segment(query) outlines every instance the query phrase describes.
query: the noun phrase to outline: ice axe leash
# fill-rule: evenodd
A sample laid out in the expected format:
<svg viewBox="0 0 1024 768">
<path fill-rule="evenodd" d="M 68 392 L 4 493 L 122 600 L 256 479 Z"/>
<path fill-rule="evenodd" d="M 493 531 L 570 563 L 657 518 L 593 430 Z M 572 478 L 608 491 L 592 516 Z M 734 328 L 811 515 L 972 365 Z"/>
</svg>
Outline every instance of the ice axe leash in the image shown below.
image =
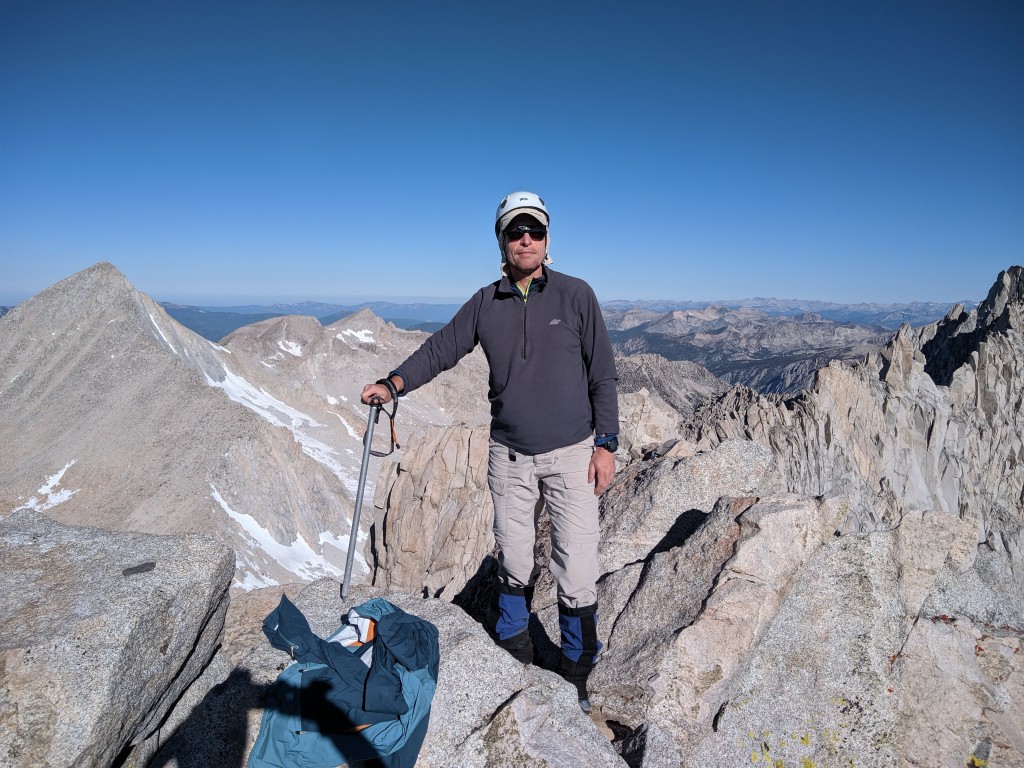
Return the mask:
<svg viewBox="0 0 1024 768">
<path fill-rule="evenodd" d="M 394 422 L 398 406 L 398 392 L 390 379 L 381 379 L 375 383 L 385 385 L 391 394 L 392 409 L 389 413 L 378 397 L 371 398 L 367 427 L 363 441 L 363 452 L 352 521 L 352 525 L 341 592 L 342 600 L 348 597 L 351 575 L 357 544 L 360 518 L 370 456 L 384 457 L 401 448 L 397 441 Z M 372 450 L 372 440 L 375 426 L 382 410 L 390 422 L 390 449 L 385 453 Z"/>
</svg>

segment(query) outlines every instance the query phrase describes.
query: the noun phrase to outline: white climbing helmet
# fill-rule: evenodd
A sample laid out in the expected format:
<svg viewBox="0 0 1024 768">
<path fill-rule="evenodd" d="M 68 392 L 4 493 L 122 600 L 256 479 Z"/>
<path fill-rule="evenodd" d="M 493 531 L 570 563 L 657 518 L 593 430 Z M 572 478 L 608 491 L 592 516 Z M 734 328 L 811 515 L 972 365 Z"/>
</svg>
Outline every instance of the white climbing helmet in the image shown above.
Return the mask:
<svg viewBox="0 0 1024 768">
<path fill-rule="evenodd" d="M 514 216 L 523 213 L 528 213 L 538 219 L 545 227 L 549 226 L 549 215 L 544 202 L 540 196 L 534 193 L 526 191 L 518 191 L 508 195 L 499 203 L 495 217 L 495 234 L 499 237 L 502 230 Z"/>
</svg>

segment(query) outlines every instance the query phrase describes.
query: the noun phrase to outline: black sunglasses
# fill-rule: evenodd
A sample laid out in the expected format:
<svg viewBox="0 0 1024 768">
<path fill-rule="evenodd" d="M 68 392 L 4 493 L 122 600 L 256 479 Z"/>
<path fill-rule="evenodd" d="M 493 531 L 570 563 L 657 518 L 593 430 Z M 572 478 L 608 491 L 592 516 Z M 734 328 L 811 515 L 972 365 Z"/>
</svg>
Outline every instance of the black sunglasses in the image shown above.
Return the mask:
<svg viewBox="0 0 1024 768">
<path fill-rule="evenodd" d="M 517 241 L 527 234 L 534 240 L 543 240 L 547 235 L 547 228 L 537 225 L 528 225 L 522 224 L 507 227 L 504 231 L 504 235 L 511 241 Z"/>
</svg>

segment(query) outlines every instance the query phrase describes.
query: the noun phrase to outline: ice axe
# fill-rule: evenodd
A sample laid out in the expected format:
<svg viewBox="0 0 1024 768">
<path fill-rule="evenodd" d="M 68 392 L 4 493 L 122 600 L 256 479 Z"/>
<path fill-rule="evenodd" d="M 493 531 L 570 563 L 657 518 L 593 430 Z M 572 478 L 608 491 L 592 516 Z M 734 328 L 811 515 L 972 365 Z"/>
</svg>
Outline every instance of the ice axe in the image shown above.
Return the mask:
<svg viewBox="0 0 1024 768">
<path fill-rule="evenodd" d="M 370 454 L 381 457 L 388 455 L 401 446 L 396 441 L 394 421 L 398 405 L 398 394 L 391 380 L 384 379 L 375 383 L 387 385 L 392 397 L 393 408 L 390 413 L 383 408 L 383 404 L 378 397 L 371 398 L 367 427 L 363 441 L 363 452 L 352 521 L 352 527 L 350 536 L 343 582 L 341 588 L 341 599 L 347 598 L 356 548 L 362 504 L 367 476 Z M 386 453 L 371 450 L 374 428 L 382 410 L 391 422 L 391 449 Z"/>
</svg>

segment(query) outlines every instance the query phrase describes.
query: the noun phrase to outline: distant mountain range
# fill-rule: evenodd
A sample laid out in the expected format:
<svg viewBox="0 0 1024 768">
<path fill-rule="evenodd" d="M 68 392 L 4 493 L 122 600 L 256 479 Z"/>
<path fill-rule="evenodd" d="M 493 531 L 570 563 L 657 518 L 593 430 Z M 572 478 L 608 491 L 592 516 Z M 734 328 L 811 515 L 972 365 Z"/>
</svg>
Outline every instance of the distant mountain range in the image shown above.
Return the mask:
<svg viewBox="0 0 1024 768">
<path fill-rule="evenodd" d="M 174 304 L 166 302 L 159 302 L 165 311 L 181 324 L 211 341 L 218 341 L 239 328 L 268 319 L 296 313 L 277 313 L 264 310 L 257 312 L 241 312 L 225 309 L 216 309 Z"/>
<path fill-rule="evenodd" d="M 159 304 L 176 320 L 209 340 L 218 341 L 238 328 L 273 317 L 299 315 L 313 316 L 326 326 L 363 309 L 369 309 L 378 317 L 402 329 L 434 332 L 450 320 L 459 308 L 459 304 L 399 303 L 383 301 L 369 302 L 351 306 L 308 301 L 266 305 L 196 306 L 165 302 Z M 878 331 L 897 329 L 904 322 L 916 327 L 937 321 L 947 313 L 952 305 L 935 302 L 841 304 L 821 301 L 778 299 L 759 297 L 717 302 L 652 300 L 614 300 L 601 305 L 607 316 L 628 312 L 636 318 L 650 312 L 650 318 L 674 311 L 716 308 L 736 310 L 751 309 L 772 317 L 798 317 L 809 313 L 836 323 L 853 323 L 864 326 L 876 326 Z M 964 307 L 969 310 L 977 303 L 964 301 Z M 1 317 L 6 308 L 0 308 Z"/>
<path fill-rule="evenodd" d="M 603 303 L 602 308 L 606 311 L 644 310 L 658 314 L 680 310 L 701 310 L 711 307 L 730 309 L 754 309 L 771 316 L 797 316 L 804 313 L 811 313 L 838 323 L 855 323 L 861 325 L 875 325 L 894 330 L 905 322 L 915 327 L 934 322 L 944 317 L 954 304 L 937 302 L 918 302 L 891 304 L 873 303 L 844 304 L 813 300 L 780 299 L 757 297 L 745 299 L 719 301 L 617 300 Z M 961 301 L 968 311 L 978 304 L 973 301 Z"/>
<path fill-rule="evenodd" d="M 438 322 L 445 323 L 453 317 L 461 304 L 403 303 L 382 301 L 366 302 L 354 305 L 333 304 L 307 301 L 295 303 L 280 303 L 269 305 L 245 305 L 221 307 L 205 306 L 188 308 L 218 313 L 232 313 L 242 315 L 267 314 L 271 316 L 292 315 L 307 315 L 315 317 L 324 325 L 328 325 L 342 318 L 368 308 L 378 317 L 394 323 L 393 318 L 405 319 L 411 322 Z M 188 306 L 161 302 L 163 307 L 186 307 Z"/>
<path fill-rule="evenodd" d="M 748 307 L 733 309 L 709 307 L 702 309 L 676 310 L 661 312 L 646 309 L 616 310 L 605 308 L 604 314 L 614 349 L 620 356 L 655 354 L 669 361 L 691 361 L 704 367 L 716 376 L 732 383 L 739 383 L 762 392 L 794 392 L 810 386 L 816 371 L 832 360 L 857 360 L 872 351 L 876 351 L 891 338 L 893 331 L 878 324 L 868 325 L 834 321 L 809 312 L 803 312 L 794 316 L 773 315 Z"/>
<path fill-rule="evenodd" d="M 313 316 L 325 327 L 368 307 L 377 316 L 399 328 L 432 332 L 443 326 L 455 313 L 461 305 L 453 304 L 427 304 L 423 303 L 401 304 L 389 302 L 368 302 L 353 306 L 310 302 L 264 305 L 244 305 L 225 307 L 195 306 L 166 302 L 159 302 L 168 314 L 187 327 L 211 341 L 218 341 L 239 328 L 274 317 L 289 316 Z"/>
</svg>

